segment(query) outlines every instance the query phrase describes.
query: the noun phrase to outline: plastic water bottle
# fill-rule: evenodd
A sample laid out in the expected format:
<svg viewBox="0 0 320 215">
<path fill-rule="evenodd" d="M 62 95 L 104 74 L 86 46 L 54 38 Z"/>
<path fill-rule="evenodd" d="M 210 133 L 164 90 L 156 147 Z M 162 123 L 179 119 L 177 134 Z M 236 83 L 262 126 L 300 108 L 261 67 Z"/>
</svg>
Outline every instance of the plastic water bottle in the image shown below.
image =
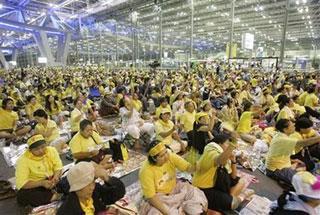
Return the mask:
<svg viewBox="0 0 320 215">
<path fill-rule="evenodd" d="M 151 114 L 155 112 L 155 105 L 153 100 L 151 99 L 149 99 L 148 102 L 148 112 Z"/>
</svg>

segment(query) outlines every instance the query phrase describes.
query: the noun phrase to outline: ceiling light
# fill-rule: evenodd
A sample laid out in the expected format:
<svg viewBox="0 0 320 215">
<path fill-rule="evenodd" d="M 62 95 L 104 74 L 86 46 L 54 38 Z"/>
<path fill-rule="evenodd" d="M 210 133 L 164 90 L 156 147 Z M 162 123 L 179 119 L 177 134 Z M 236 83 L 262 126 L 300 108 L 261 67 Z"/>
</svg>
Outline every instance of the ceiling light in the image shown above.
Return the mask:
<svg viewBox="0 0 320 215">
<path fill-rule="evenodd" d="M 300 4 L 299 0 L 297 0 L 296 3 L 298 6 Z"/>
<path fill-rule="evenodd" d="M 269 20 L 269 23 L 272 24 L 272 20 Z"/>
<path fill-rule="evenodd" d="M 2 3 L 1 5 L 0 3 L 0 9 L 4 8 L 3 7 Z"/>
</svg>

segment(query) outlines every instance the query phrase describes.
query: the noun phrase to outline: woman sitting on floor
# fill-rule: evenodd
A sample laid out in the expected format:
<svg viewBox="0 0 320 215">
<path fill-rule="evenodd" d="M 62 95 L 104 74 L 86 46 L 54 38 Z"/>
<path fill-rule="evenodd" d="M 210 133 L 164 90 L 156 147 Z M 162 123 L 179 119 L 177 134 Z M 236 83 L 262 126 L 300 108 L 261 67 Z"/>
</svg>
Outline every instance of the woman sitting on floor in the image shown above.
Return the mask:
<svg viewBox="0 0 320 215">
<path fill-rule="evenodd" d="M 60 159 L 59 155 L 55 148 L 46 145 L 46 141 L 42 135 L 34 135 L 28 139 L 27 143 L 29 148 L 21 156 L 17 162 L 16 171 L 16 184 L 18 191 L 17 195 L 17 199 L 18 203 L 24 206 L 30 205 L 34 207 L 47 204 L 58 199 L 59 195 L 52 189 L 56 186 L 60 179 L 62 167 L 62 163 Z"/>
<path fill-rule="evenodd" d="M 45 139 L 47 144 L 52 146 L 56 148 L 59 153 L 65 148 L 67 147 L 66 143 L 68 139 L 61 137 L 60 136 L 59 129 L 55 121 L 51 120 L 48 115 L 44 110 L 40 109 L 39 109 L 35 111 L 33 115 L 35 119 L 37 122 L 37 124 L 35 128 L 35 133 L 37 134 L 41 134 Z"/>
<path fill-rule="evenodd" d="M 183 141 L 178 134 L 177 130 L 177 126 L 170 120 L 171 113 L 171 109 L 163 109 L 159 116 L 159 119 L 155 122 L 156 140 L 161 141 L 169 147 L 175 153 L 177 153 L 181 151 L 184 152 L 187 146 L 187 141 Z"/>
<path fill-rule="evenodd" d="M 79 162 L 74 166 L 70 169 L 67 175 L 67 180 L 70 187 L 69 189 L 69 193 L 66 199 L 58 210 L 57 215 L 90 215 L 97 214 L 100 212 L 106 211 L 106 206 L 114 203 L 123 197 L 125 193 L 125 188 L 123 183 L 119 179 L 112 177 L 108 176 L 105 170 L 98 168 L 94 163 L 90 162 Z M 95 177 L 100 178 L 104 181 L 104 186 L 99 183 L 95 183 Z"/>
<path fill-rule="evenodd" d="M 208 208 L 217 211 L 224 211 L 236 209 L 245 198 L 253 194 L 251 190 L 244 190 L 245 184 L 237 175 L 236 161 L 233 152 L 236 147 L 235 139 L 228 134 L 222 133 L 224 134 L 219 134 L 205 147 L 204 151 L 197 164 L 197 168 L 192 181 L 193 185 L 200 188 L 205 194 L 208 200 Z"/>
<path fill-rule="evenodd" d="M 141 149 L 141 146 L 139 140 L 142 134 L 148 134 L 150 138 L 154 135 L 154 126 L 151 122 L 146 122 L 141 118 L 139 113 L 133 106 L 131 99 L 127 97 L 124 97 L 124 98 L 120 100 L 120 113 L 122 124 L 122 128 L 129 133 L 132 138 L 134 138 L 134 143 L 126 145 L 130 148 L 133 148 L 137 150 Z"/>
<path fill-rule="evenodd" d="M 140 213 L 142 215 L 155 215 L 162 214 L 166 215 L 177 214 L 181 212 L 189 214 L 201 214 L 207 210 L 207 201 L 202 191 L 194 187 L 187 182 L 176 181 L 176 169 L 183 171 L 192 172 L 194 171 L 194 167 L 182 158 L 169 150 L 164 143 L 155 141 L 150 144 L 150 148 L 148 152 L 148 159 L 143 163 L 139 173 L 139 179 L 145 201 L 142 203 Z"/>
<path fill-rule="evenodd" d="M 17 124 L 19 119 L 18 113 L 14 111 L 13 110 L 14 106 L 14 102 L 11 98 L 7 98 L 2 101 L 2 108 L 0 108 L 0 138 L 4 138 L 7 140 L 7 144 L 18 139 L 19 137 L 23 137 L 25 135 L 31 130 L 31 126 L 28 125 L 24 126 L 19 126 L 18 128 Z"/>
<path fill-rule="evenodd" d="M 55 97 L 51 95 L 47 95 L 45 98 L 45 109 L 46 111 L 55 122 L 58 123 L 59 127 L 63 127 L 62 126 L 64 120 L 64 116 L 62 112 L 63 110 L 63 106 L 59 100 Z"/>
</svg>

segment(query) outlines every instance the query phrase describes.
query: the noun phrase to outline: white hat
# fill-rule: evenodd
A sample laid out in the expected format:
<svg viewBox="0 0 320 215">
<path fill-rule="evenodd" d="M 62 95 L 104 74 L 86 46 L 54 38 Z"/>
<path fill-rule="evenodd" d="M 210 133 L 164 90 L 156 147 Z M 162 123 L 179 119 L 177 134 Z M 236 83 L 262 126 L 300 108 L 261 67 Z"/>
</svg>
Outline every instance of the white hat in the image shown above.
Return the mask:
<svg viewBox="0 0 320 215">
<path fill-rule="evenodd" d="M 302 171 L 295 174 L 292 179 L 292 184 L 294 187 L 297 195 L 303 195 L 309 197 L 309 198 L 318 199 L 320 200 L 320 176 L 317 177 L 313 175 L 310 172 Z"/>
<path fill-rule="evenodd" d="M 80 162 L 75 165 L 76 166 L 71 167 L 67 175 L 67 179 L 70 185 L 70 189 L 69 192 L 77 191 L 82 189 L 94 181 L 95 169 L 93 165 L 89 162 Z"/>
</svg>

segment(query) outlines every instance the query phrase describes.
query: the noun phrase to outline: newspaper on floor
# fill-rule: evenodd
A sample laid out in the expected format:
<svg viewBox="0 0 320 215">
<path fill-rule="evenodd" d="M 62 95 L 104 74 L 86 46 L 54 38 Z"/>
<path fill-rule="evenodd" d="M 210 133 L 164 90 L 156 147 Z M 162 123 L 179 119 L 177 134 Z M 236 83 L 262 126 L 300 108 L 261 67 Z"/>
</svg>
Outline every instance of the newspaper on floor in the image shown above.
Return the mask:
<svg viewBox="0 0 320 215">
<path fill-rule="evenodd" d="M 25 151 L 28 147 L 27 144 L 23 144 L 19 146 L 18 146 L 11 144 L 10 146 L 6 147 L 2 147 L 1 150 L 2 153 L 6 162 L 9 167 L 15 166 L 18 159 Z"/>
<path fill-rule="evenodd" d="M 129 174 L 140 168 L 143 161 L 144 161 L 148 158 L 146 156 L 140 153 L 130 150 L 129 151 L 129 160 L 126 161 L 122 164 L 117 164 L 117 165 L 114 170 L 111 174 L 111 176 L 117 177 L 119 178 Z"/>
<path fill-rule="evenodd" d="M 240 211 L 240 215 L 268 215 L 270 211 L 270 207 L 272 202 L 268 199 L 266 197 L 262 197 L 257 195 L 253 195 L 253 197 L 251 201 L 247 204 L 245 208 L 244 208 Z"/>
</svg>

